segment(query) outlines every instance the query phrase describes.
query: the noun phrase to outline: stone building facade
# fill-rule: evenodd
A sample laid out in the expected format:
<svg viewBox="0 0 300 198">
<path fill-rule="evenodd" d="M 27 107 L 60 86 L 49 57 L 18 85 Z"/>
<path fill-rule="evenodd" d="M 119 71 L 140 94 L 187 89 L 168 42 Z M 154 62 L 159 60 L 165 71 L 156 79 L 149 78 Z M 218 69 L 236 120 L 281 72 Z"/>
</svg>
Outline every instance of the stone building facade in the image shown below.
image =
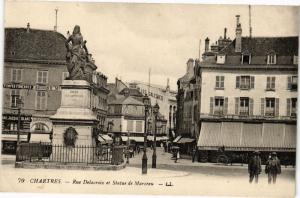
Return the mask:
<svg viewBox="0 0 300 198">
<path fill-rule="evenodd" d="M 65 36 L 56 31 L 31 29 L 29 23 L 26 28 L 5 28 L 5 42 L 3 92 L 2 143 L 2 149 L 5 147 L 14 149 L 17 138 L 17 128 L 18 116 L 17 114 L 18 106 L 17 102 L 20 97 L 22 101 L 21 112 L 21 141 L 28 141 L 28 133 L 44 133 L 49 135 L 40 137 L 40 141 L 50 142 L 50 135 L 52 128 L 52 124 L 49 117 L 54 114 L 60 106 L 61 93 L 60 86 L 63 80 L 68 77 L 65 58 L 66 52 L 65 44 L 66 40 Z M 93 74 L 93 84 L 96 95 L 94 101 L 94 111 L 98 114 L 99 121 L 103 125 L 107 109 L 107 98 L 108 90 L 106 86 L 107 78 L 102 74 L 97 72 Z"/>
<path fill-rule="evenodd" d="M 144 95 L 148 94 L 146 95 L 150 98 L 151 102 L 151 105 L 154 106 L 157 102 L 160 108 L 160 110 L 159 110 L 161 114 L 167 122 L 166 125 L 166 135 L 167 135 L 169 139 L 173 139 L 175 137 L 176 119 L 177 104 L 176 101 L 176 92 L 171 90 L 169 84 L 169 79 L 166 86 L 166 87 L 158 85 L 152 84 L 148 84 L 143 82 L 135 81 L 129 83 L 129 88 L 136 89 L 142 93 Z"/>
<path fill-rule="evenodd" d="M 239 22 L 239 16 L 237 16 L 236 37 L 231 43 L 214 55 L 214 58 L 206 58 L 201 62 L 198 74 L 201 80 L 200 83 L 201 90 L 200 95 L 200 109 L 199 114 L 200 134 L 197 143 L 201 161 L 216 161 L 221 160 L 220 155 L 220 149 L 229 153 L 229 160 L 242 160 L 241 156 L 247 155 L 254 150 L 261 150 L 263 161 L 265 161 L 270 152 L 274 151 L 278 152 L 281 159 L 287 159 L 289 163 L 294 163 L 296 146 L 297 87 L 298 79 L 297 73 L 298 67 L 298 37 L 242 37 L 242 28 Z"/>
</svg>

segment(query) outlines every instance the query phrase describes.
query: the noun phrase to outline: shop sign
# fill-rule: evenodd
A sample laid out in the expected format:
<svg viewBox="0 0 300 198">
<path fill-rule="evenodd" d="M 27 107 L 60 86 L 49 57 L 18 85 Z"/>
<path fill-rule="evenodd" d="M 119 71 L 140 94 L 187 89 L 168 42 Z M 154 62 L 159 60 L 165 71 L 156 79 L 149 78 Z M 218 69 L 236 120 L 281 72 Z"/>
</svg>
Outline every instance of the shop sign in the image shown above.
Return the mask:
<svg viewBox="0 0 300 198">
<path fill-rule="evenodd" d="M 16 121 L 18 121 L 18 115 L 16 114 L 3 114 L 3 120 Z M 26 121 L 31 122 L 31 116 L 25 115 L 21 115 L 20 118 L 21 121 Z"/>
<path fill-rule="evenodd" d="M 18 89 L 33 89 L 34 86 L 32 85 L 22 84 L 18 84 L 6 83 L 8 84 L 3 84 L 3 88 Z"/>
</svg>

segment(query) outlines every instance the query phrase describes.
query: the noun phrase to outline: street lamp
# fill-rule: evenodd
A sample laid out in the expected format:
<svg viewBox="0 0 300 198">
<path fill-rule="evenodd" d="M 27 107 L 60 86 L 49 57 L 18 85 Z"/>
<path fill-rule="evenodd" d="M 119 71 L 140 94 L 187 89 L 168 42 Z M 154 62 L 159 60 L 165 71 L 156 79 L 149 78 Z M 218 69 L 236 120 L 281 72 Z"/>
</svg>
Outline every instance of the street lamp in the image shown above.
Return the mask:
<svg viewBox="0 0 300 198">
<path fill-rule="evenodd" d="M 147 174 L 147 157 L 146 153 L 147 143 L 147 118 L 149 110 L 150 104 L 150 99 L 147 95 L 147 93 L 143 98 L 143 102 L 145 107 L 145 111 L 144 114 L 145 112 L 144 125 L 144 150 L 142 160 L 142 174 Z"/>
<path fill-rule="evenodd" d="M 17 141 L 16 156 L 16 161 L 18 161 L 19 150 L 20 148 L 19 149 L 20 141 L 20 136 L 21 120 L 21 107 L 23 104 L 22 98 L 20 97 L 18 97 L 16 103 L 17 101 L 18 112 L 18 116 L 17 131 Z"/>
<path fill-rule="evenodd" d="M 160 108 L 157 102 L 156 103 L 154 107 L 153 106 L 153 111 L 155 118 L 155 123 L 154 138 L 153 152 L 152 161 L 152 168 L 156 168 L 156 160 L 157 156 L 156 155 L 156 141 L 157 125 L 158 116 L 159 108 Z"/>
<path fill-rule="evenodd" d="M 128 130 L 127 136 L 128 134 L 127 145 L 127 164 L 129 164 L 130 148 L 130 131 Z"/>
</svg>

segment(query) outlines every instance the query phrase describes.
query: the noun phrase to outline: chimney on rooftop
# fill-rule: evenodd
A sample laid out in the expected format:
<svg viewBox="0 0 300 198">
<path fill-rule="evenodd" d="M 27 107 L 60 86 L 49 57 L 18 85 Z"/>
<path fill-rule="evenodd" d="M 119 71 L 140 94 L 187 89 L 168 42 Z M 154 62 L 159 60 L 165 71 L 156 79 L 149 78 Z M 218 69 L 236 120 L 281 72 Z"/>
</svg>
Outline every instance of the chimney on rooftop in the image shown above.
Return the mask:
<svg viewBox="0 0 300 198">
<path fill-rule="evenodd" d="M 226 39 L 227 29 L 228 28 L 224 28 L 224 39 Z"/>
<path fill-rule="evenodd" d="M 28 21 L 27 26 L 27 33 L 31 32 L 30 31 L 30 23 Z"/>
<path fill-rule="evenodd" d="M 194 61 L 191 57 L 187 62 L 187 73 L 189 74 L 193 74 Z"/>
<path fill-rule="evenodd" d="M 242 30 L 241 25 L 239 21 L 240 15 L 236 15 L 236 22 L 237 20 L 236 29 L 236 35 L 235 48 L 235 52 L 241 52 L 242 48 L 241 50 L 242 42 Z"/>
<path fill-rule="evenodd" d="M 208 52 L 209 50 L 209 40 L 208 36 L 205 40 L 205 52 Z"/>
</svg>

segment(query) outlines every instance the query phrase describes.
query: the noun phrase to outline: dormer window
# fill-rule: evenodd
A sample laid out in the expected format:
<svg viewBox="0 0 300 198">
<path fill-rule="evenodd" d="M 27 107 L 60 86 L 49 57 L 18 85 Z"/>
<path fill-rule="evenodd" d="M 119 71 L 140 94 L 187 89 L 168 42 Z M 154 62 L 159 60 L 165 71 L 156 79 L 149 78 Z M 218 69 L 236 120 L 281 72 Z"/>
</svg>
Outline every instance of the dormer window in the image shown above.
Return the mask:
<svg viewBox="0 0 300 198">
<path fill-rule="evenodd" d="M 267 64 L 276 64 L 276 55 L 273 51 L 272 53 L 269 53 L 267 57 Z"/>
<path fill-rule="evenodd" d="M 293 64 L 298 65 L 298 56 L 296 55 L 294 55 L 293 60 Z"/>
<path fill-rule="evenodd" d="M 225 55 L 217 55 L 217 64 L 224 64 L 225 62 Z"/>
<path fill-rule="evenodd" d="M 242 62 L 241 60 L 242 64 L 250 64 L 251 62 L 251 55 L 248 53 L 244 53 L 246 54 L 242 54 Z"/>
</svg>

